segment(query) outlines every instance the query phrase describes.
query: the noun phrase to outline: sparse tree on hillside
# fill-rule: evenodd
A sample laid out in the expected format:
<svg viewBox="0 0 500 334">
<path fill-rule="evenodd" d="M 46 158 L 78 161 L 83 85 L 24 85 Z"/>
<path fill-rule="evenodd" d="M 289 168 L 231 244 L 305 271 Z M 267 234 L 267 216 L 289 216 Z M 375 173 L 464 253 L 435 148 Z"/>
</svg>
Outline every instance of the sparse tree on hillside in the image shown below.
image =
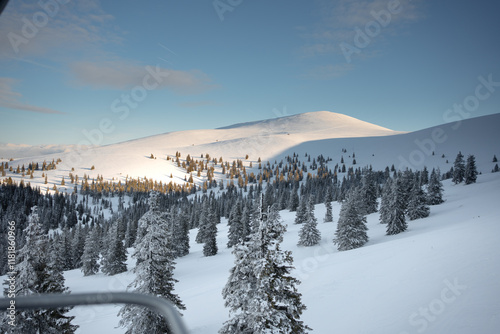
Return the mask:
<svg viewBox="0 0 500 334">
<path fill-rule="evenodd" d="M 318 244 L 321 240 L 321 236 L 320 232 L 317 227 L 317 220 L 314 215 L 314 205 L 312 196 L 310 196 L 308 202 L 307 209 L 303 226 L 299 232 L 299 239 L 298 246 L 312 246 Z"/>
<path fill-rule="evenodd" d="M 108 247 L 103 256 L 102 270 L 104 274 L 111 275 L 115 275 L 127 271 L 127 267 L 126 263 L 127 257 L 127 252 L 124 245 L 118 228 L 123 217 L 118 217 L 111 227 L 106 238 Z"/>
<path fill-rule="evenodd" d="M 386 235 L 392 235 L 400 233 L 407 229 L 407 225 L 405 215 L 406 205 L 404 202 L 405 192 L 404 185 L 400 176 L 393 181 L 392 188 L 391 196 L 389 204 L 388 220 L 387 224 L 387 228 Z"/>
<path fill-rule="evenodd" d="M 332 205 L 333 197 L 331 188 L 329 187 L 327 190 L 325 198 L 325 205 L 326 211 L 324 219 L 324 222 L 332 222 L 333 220 L 332 209 Z"/>
<path fill-rule="evenodd" d="M 145 214 L 149 215 L 145 219 L 141 218 L 140 228 L 143 232 L 141 237 L 137 239 L 134 252 L 132 256 L 137 260 L 137 265 L 133 270 L 136 276 L 133 282 L 128 286 L 136 291 L 134 292 L 152 295 L 166 299 L 174 305 L 180 310 L 184 310 L 185 307 L 178 295 L 173 293 L 174 285 L 177 281 L 173 276 L 174 267 L 173 254 L 168 242 L 170 240 L 168 222 L 157 208 L 158 194 L 152 193 L 150 196 L 150 210 Z M 167 322 L 163 316 L 143 307 L 132 305 L 125 305 L 117 314 L 123 318 L 119 321 L 119 326 L 128 328 L 126 333 L 170 333 Z"/>
<path fill-rule="evenodd" d="M 411 191 L 408 205 L 407 210 L 408 219 L 413 220 L 428 217 L 430 212 L 430 210 L 427 204 L 427 199 L 426 195 L 422 189 L 417 179 L 415 182 Z"/>
<path fill-rule="evenodd" d="M 336 244 L 339 251 L 351 250 L 363 246 L 368 240 L 366 222 L 366 218 L 359 213 L 356 208 L 355 201 L 356 194 L 351 190 L 341 208 L 337 225 L 337 229 L 335 233 L 334 244 Z"/>
<path fill-rule="evenodd" d="M 304 223 L 306 218 L 307 212 L 307 208 L 308 198 L 306 195 L 302 195 L 300 198 L 300 202 L 298 207 L 297 207 L 295 220 L 295 224 L 300 224 Z"/>
<path fill-rule="evenodd" d="M 441 178 L 439 169 L 435 170 L 436 169 L 433 169 L 430 176 L 429 183 L 427 187 L 427 204 L 430 205 L 436 205 L 440 204 L 444 202 L 443 197 L 443 187 L 440 178 Z"/>
<path fill-rule="evenodd" d="M 233 250 L 235 257 L 235 265 L 231 270 L 228 281 L 222 292 L 225 302 L 225 306 L 229 308 L 231 317 L 218 332 L 222 334 L 255 333 L 290 333 L 302 334 L 311 329 L 300 320 L 300 316 L 306 308 L 301 301 L 301 296 L 296 287 L 300 282 L 289 274 L 292 269 L 293 259 L 290 251 L 282 251 L 280 247 L 286 227 L 281 222 L 275 203 L 270 210 L 264 211 L 261 207 L 256 230 L 251 236 L 249 240 L 235 246 Z"/>
<path fill-rule="evenodd" d="M 465 179 L 465 184 L 469 185 L 467 184 L 475 183 L 477 179 L 477 174 L 478 174 L 476 166 L 475 159 L 474 155 L 469 155 L 467 159 L 467 163 L 466 163 L 464 179 Z"/>
<path fill-rule="evenodd" d="M 82 257 L 82 271 L 84 276 L 88 276 L 96 274 L 99 270 L 100 240 L 99 235 L 99 231 L 96 225 L 87 235 L 85 242 L 84 251 Z"/>
<path fill-rule="evenodd" d="M 465 171 L 465 167 L 462 153 L 460 152 L 459 152 L 456 157 L 454 164 L 453 174 L 452 181 L 456 184 L 461 183 L 464 179 Z"/>
</svg>

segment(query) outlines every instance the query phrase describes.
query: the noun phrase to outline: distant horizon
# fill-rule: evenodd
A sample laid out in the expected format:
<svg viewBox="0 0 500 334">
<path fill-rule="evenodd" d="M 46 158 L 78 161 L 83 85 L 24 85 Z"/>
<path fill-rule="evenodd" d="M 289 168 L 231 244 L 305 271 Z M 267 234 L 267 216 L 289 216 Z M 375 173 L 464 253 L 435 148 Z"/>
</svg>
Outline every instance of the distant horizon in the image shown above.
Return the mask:
<svg viewBox="0 0 500 334">
<path fill-rule="evenodd" d="M 167 132 L 208 128 L 321 110 L 336 112 L 397 131 L 414 131 L 465 118 L 492 114 L 500 112 L 500 43 L 495 43 L 500 26 L 497 14 L 500 10 L 500 3 L 492 0 L 473 2 L 406 0 L 367 0 L 354 2 L 349 0 L 277 1 L 249 1 L 169 2 L 154 0 L 147 3 L 125 0 L 119 3 L 90 0 L 85 3 L 59 0 L 28 3 L 11 0 L 0 17 L 0 142 L 24 144 L 77 144 L 86 140 L 86 134 L 101 131 L 98 145 L 105 145 Z"/>
<path fill-rule="evenodd" d="M 340 113 L 324 110 L 320 110 L 318 111 L 307 112 L 290 115 L 276 117 L 267 119 L 251 120 L 247 122 L 242 122 L 211 128 L 193 128 L 180 130 L 176 130 L 151 134 L 139 137 L 125 139 L 121 141 L 103 144 L 94 146 L 106 146 L 118 144 L 162 135 L 171 133 L 187 131 L 208 130 L 220 130 L 227 129 L 239 126 L 249 125 L 280 118 L 318 112 L 329 112 L 350 117 L 352 116 Z M 492 116 L 496 114 L 500 114 L 500 112 L 486 115 L 464 118 L 462 119 L 458 118 L 450 122 L 445 122 L 427 127 L 411 131 L 407 131 L 385 127 L 384 125 L 375 123 L 367 122 L 368 123 L 382 127 L 395 132 L 406 133 L 410 133 L 424 130 L 435 127 L 452 123 L 457 123 L 470 119 Z M 11 145 L 17 147 L 76 147 L 83 144 L 79 143 L 58 143 L 36 144 L 17 143 L 0 141 L 0 145 Z M 358 120 L 366 122 L 365 120 L 354 117 L 352 117 Z M 96 137 L 95 133 L 90 133 L 89 136 L 93 135 L 95 139 Z M 83 141 L 87 141 L 92 137 L 88 137 Z"/>
</svg>

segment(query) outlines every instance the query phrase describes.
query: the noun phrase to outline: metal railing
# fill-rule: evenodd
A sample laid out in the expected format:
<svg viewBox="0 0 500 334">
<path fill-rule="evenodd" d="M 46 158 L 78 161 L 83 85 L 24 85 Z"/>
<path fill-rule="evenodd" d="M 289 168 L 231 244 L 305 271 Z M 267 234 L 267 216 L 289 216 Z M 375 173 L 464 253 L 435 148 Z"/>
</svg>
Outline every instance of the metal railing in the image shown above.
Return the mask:
<svg viewBox="0 0 500 334">
<path fill-rule="evenodd" d="M 178 312 L 171 303 L 166 300 L 154 296 L 135 293 L 123 292 L 100 292 L 96 293 L 64 294 L 46 294 L 31 296 L 14 297 L 15 303 L 15 307 L 20 310 L 27 309 L 45 309 L 75 306 L 84 306 L 102 304 L 133 304 L 147 307 L 152 310 L 164 316 L 172 333 L 179 334 L 188 334 L 187 330 Z M 10 306 L 11 299 L 4 298 L 0 298 L 0 310 L 3 311 Z"/>
</svg>

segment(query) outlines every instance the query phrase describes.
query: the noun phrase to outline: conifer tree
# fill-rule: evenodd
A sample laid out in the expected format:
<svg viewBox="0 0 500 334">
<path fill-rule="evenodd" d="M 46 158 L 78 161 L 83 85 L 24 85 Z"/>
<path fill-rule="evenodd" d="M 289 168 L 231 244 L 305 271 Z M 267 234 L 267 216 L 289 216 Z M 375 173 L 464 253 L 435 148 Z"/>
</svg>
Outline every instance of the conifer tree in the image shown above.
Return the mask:
<svg viewBox="0 0 500 334">
<path fill-rule="evenodd" d="M 122 217 L 118 217 L 113 223 L 111 227 L 108 232 L 107 241 L 108 247 L 103 255 L 102 268 L 102 272 L 110 276 L 118 274 L 127 271 L 127 267 L 126 263 L 127 257 L 127 252 L 120 236 L 119 226 L 122 219 Z"/>
<path fill-rule="evenodd" d="M 393 181 L 392 188 L 391 196 L 389 204 L 389 208 L 386 235 L 392 235 L 400 233 L 407 229 L 407 225 L 405 215 L 406 206 L 405 201 L 405 191 L 403 182 L 400 176 Z"/>
<path fill-rule="evenodd" d="M 314 215 L 314 205 L 312 195 L 309 198 L 305 220 L 303 226 L 299 232 L 299 239 L 298 246 L 311 246 L 319 244 L 321 240 L 321 236 L 320 232 L 317 227 L 317 220 Z"/>
<path fill-rule="evenodd" d="M 241 203 L 239 199 L 233 207 L 229 216 L 228 222 L 229 226 L 228 233 L 228 238 L 227 247 L 230 248 L 240 242 L 245 237 L 244 232 L 244 227 L 242 221 L 242 214 Z"/>
<path fill-rule="evenodd" d="M 443 198 L 443 187 L 440 178 L 440 173 L 439 169 L 435 170 L 436 169 L 433 169 L 430 176 L 429 183 L 427 187 L 427 204 L 430 205 L 436 205 L 440 204 L 444 202 Z"/>
<path fill-rule="evenodd" d="M 465 171 L 465 167 L 462 153 L 460 152 L 459 152 L 456 157 L 454 164 L 454 167 L 452 181 L 456 184 L 461 183 L 464 179 Z"/>
<path fill-rule="evenodd" d="M 189 218 L 188 214 L 186 210 L 181 208 L 178 212 L 177 208 L 173 208 L 170 213 L 169 219 L 172 231 L 172 239 L 171 243 L 174 250 L 174 257 L 181 257 L 189 254 L 190 245 L 189 244 Z"/>
<path fill-rule="evenodd" d="M 408 205 L 407 210 L 408 219 L 413 220 L 428 217 L 430 212 L 430 210 L 427 204 L 427 197 L 417 179 L 415 182 L 411 191 Z"/>
<path fill-rule="evenodd" d="M 288 209 L 292 212 L 296 211 L 298 206 L 299 206 L 299 200 L 298 189 L 294 186 L 292 189 L 288 205 Z"/>
<path fill-rule="evenodd" d="M 476 166 L 475 159 L 474 155 L 469 155 L 467 159 L 467 161 L 464 174 L 465 184 L 467 185 L 473 183 L 475 183 L 477 179 L 477 174 L 478 174 Z"/>
<path fill-rule="evenodd" d="M 231 317 L 218 332 L 222 334 L 251 333 L 293 333 L 300 334 L 305 333 L 311 329 L 300 320 L 300 316 L 306 308 L 301 301 L 301 296 L 296 287 L 300 282 L 289 274 L 292 269 L 293 259 L 290 251 L 282 251 L 280 247 L 286 227 L 281 222 L 275 203 L 270 210 L 264 211 L 261 204 L 257 228 L 248 241 L 235 245 L 233 252 L 235 256 L 235 265 L 231 270 L 228 281 L 222 292 L 225 302 L 225 306 L 229 308 Z"/>
<path fill-rule="evenodd" d="M 381 224 L 387 224 L 389 219 L 389 213 L 390 201 L 392 194 L 392 180 L 389 176 L 389 178 L 387 178 L 382 189 L 381 201 L 380 208 L 379 213 L 380 211 L 379 219 Z"/>
<path fill-rule="evenodd" d="M 371 170 L 362 178 L 362 184 L 358 192 L 358 210 L 360 214 L 365 215 L 377 212 L 377 205 L 378 207 L 377 198 L 377 186 L 375 181 L 373 172 Z"/>
<path fill-rule="evenodd" d="M 204 197 L 202 203 L 202 207 L 199 219 L 199 223 L 198 232 L 196 236 L 195 241 L 200 244 L 205 242 L 208 226 L 211 222 L 210 221 L 210 201 L 208 197 Z"/>
<path fill-rule="evenodd" d="M 82 261 L 81 257 L 82 257 L 85 244 L 86 232 L 86 228 L 82 227 L 80 223 L 75 225 L 74 230 L 75 231 L 72 239 L 71 246 L 72 255 L 73 263 L 73 268 L 80 268 L 82 265 Z"/>
<path fill-rule="evenodd" d="M 49 248 L 49 240 L 48 235 L 44 234 L 39 219 L 37 212 L 37 208 L 33 207 L 32 212 L 28 218 L 28 227 L 23 231 L 26 237 L 24 246 L 19 250 L 16 257 L 15 292 L 15 296 L 23 296 L 40 294 L 61 293 L 69 293 L 68 287 L 65 287 L 63 274 L 54 263 L 54 259 L 45 254 Z M 10 326 L 6 328 L 2 325 L 2 329 L 7 333 L 74 333 L 78 327 L 70 323 L 75 317 L 65 315 L 72 309 L 66 306 L 61 308 L 53 309 L 17 310 L 15 327 Z"/>
<path fill-rule="evenodd" d="M 328 187 L 325 197 L 325 205 L 326 211 L 324 219 L 324 222 L 331 222 L 333 221 L 332 206 L 333 196 L 332 191 L 330 187 Z"/>
<path fill-rule="evenodd" d="M 205 233 L 205 238 L 204 242 L 203 251 L 204 256 L 213 256 L 217 254 L 218 250 L 216 239 L 217 233 L 217 222 L 215 214 L 211 209 L 209 212 L 209 216 L 207 220 L 208 222 L 206 226 Z"/>
<path fill-rule="evenodd" d="M 88 276 L 96 274 L 99 270 L 100 240 L 99 235 L 99 231 L 96 225 L 87 235 L 85 242 L 84 251 L 82 257 L 82 271 L 84 276 Z"/>
<path fill-rule="evenodd" d="M 135 249 L 132 257 L 137 260 L 137 264 L 133 271 L 137 276 L 129 286 L 136 292 L 151 295 L 166 299 L 174 305 L 179 310 L 184 310 L 185 306 L 177 295 L 173 293 L 174 285 L 177 281 L 173 276 L 174 265 L 172 250 L 168 243 L 169 239 L 169 230 L 168 222 L 158 209 L 158 193 L 151 192 L 149 200 L 151 209 L 146 213 L 147 217 L 141 217 L 139 227 L 143 232 L 141 237 L 136 240 Z M 141 333 L 170 333 L 166 319 L 162 315 L 143 307 L 132 305 L 125 305 L 117 314 L 122 317 L 118 325 L 127 328 L 126 333 L 132 334 Z"/>
<path fill-rule="evenodd" d="M 306 217 L 307 213 L 307 208 L 308 198 L 306 195 L 302 195 L 304 196 L 301 196 L 299 206 L 297 207 L 295 220 L 295 224 L 301 224 L 305 222 Z"/>
<path fill-rule="evenodd" d="M 335 233 L 334 244 L 336 244 L 339 251 L 351 250 L 363 246 L 368 240 L 366 222 L 366 218 L 359 213 L 356 208 L 356 198 L 357 194 L 352 190 L 351 190 L 341 208 L 337 225 L 337 229 Z"/>
</svg>

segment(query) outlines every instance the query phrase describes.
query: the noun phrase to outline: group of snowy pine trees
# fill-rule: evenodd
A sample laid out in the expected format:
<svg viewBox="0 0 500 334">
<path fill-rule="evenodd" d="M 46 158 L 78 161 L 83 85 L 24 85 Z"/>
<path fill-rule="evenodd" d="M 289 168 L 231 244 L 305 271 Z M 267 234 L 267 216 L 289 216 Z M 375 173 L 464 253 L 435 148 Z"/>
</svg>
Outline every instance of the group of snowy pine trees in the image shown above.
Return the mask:
<svg viewBox="0 0 500 334">
<path fill-rule="evenodd" d="M 63 265 L 57 257 L 58 252 L 54 251 L 55 245 L 49 241 L 48 235 L 44 232 L 40 223 L 36 205 L 28 218 L 28 225 L 23 232 L 25 236 L 25 245 L 17 252 L 15 268 L 12 275 L 15 280 L 15 297 L 40 294 L 63 293 L 68 293 L 63 274 Z M 62 333 L 67 334 L 74 333 L 78 327 L 71 323 L 74 317 L 66 315 L 70 310 L 67 306 L 55 309 L 17 310 L 16 314 L 15 325 L 9 324 L 9 318 L 4 317 L 0 326 L 1 332 L 11 334 L 42 333 Z"/>
<path fill-rule="evenodd" d="M 427 217 L 430 212 L 429 205 L 436 205 L 443 202 L 442 195 L 443 189 L 439 170 L 432 170 L 430 178 L 425 168 L 422 172 L 413 172 L 409 170 L 402 172 L 394 173 L 394 178 L 388 177 L 380 191 L 378 182 L 370 170 L 365 174 L 358 186 L 350 188 L 342 204 L 333 241 L 340 251 L 349 250 L 363 246 L 368 240 L 365 215 L 377 212 L 378 202 L 378 193 L 381 192 L 380 217 L 380 222 L 387 225 L 387 235 L 393 235 L 405 231 L 408 225 L 406 219 L 413 220 Z M 313 246 L 320 242 L 321 236 L 317 226 L 317 221 L 314 215 L 314 204 L 311 197 L 301 196 L 296 212 L 295 223 L 304 225 L 299 232 L 299 246 Z M 327 194 L 325 203 L 326 209 L 325 222 L 332 221 L 331 195 Z"/>
</svg>

